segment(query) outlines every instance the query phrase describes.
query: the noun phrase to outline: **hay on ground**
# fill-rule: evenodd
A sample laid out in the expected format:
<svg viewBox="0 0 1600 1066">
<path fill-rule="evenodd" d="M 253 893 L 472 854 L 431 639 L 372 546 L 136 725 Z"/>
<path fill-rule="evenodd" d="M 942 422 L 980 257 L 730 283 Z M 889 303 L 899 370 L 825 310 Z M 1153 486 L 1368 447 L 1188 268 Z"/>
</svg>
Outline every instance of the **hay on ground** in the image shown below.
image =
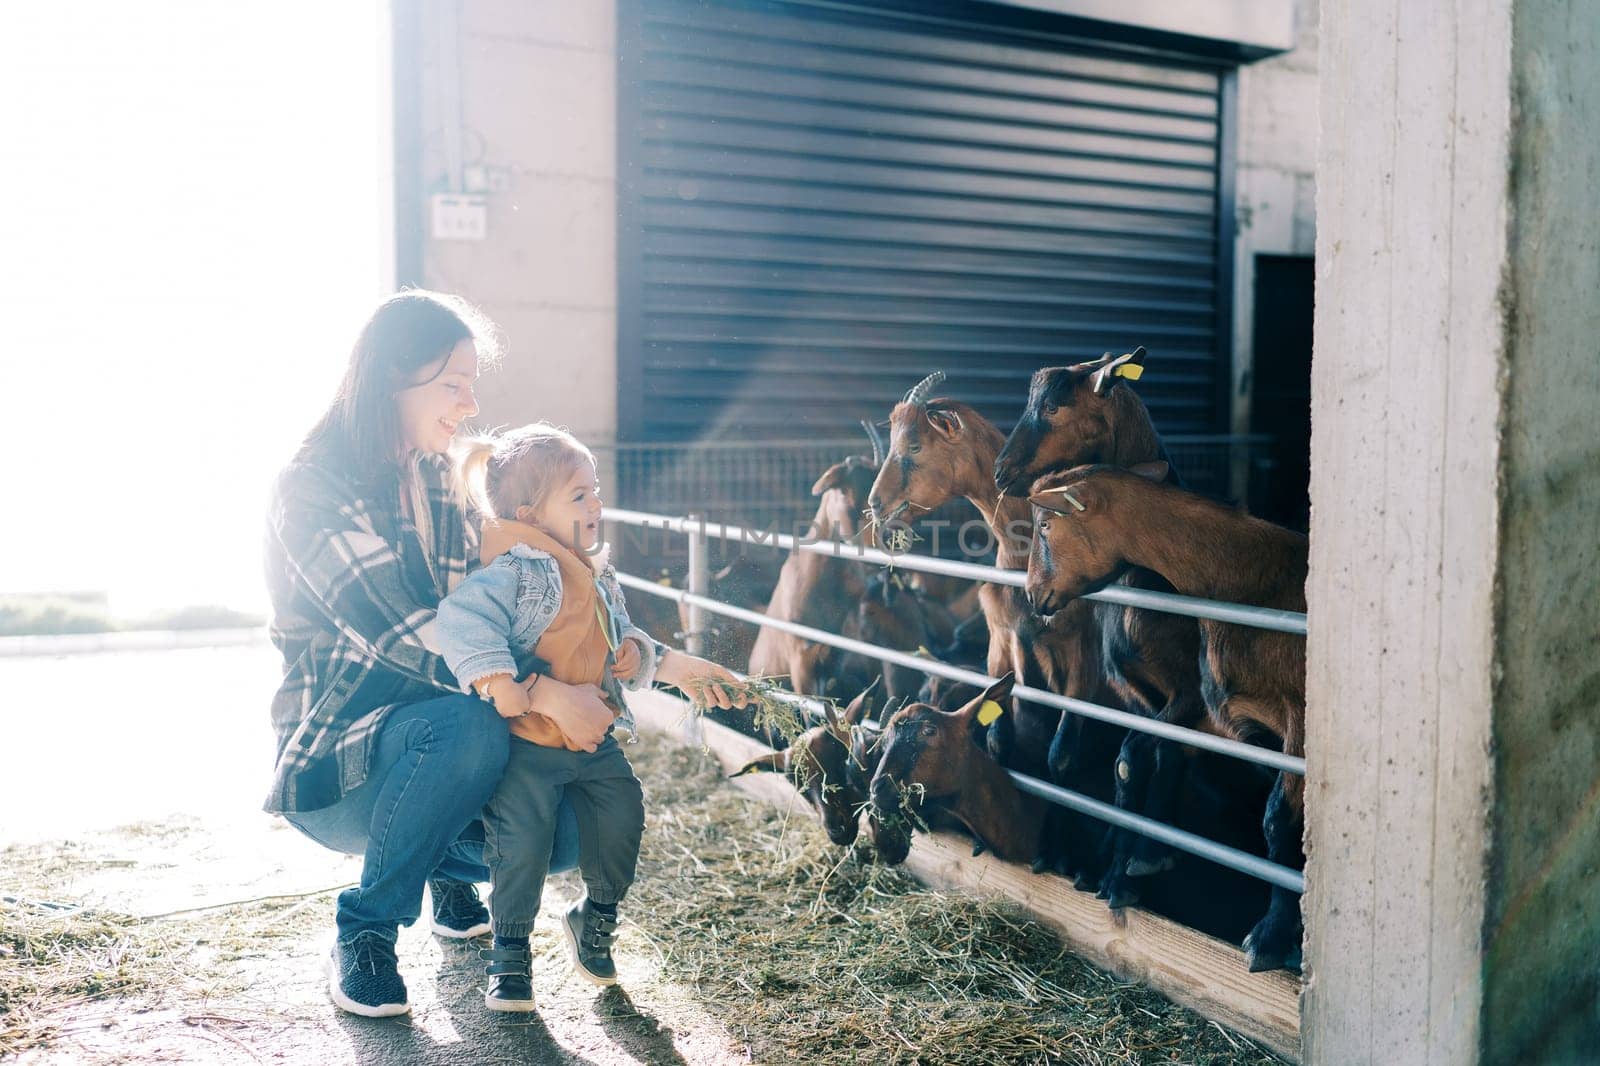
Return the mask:
<svg viewBox="0 0 1600 1066">
<path fill-rule="evenodd" d="M 1140 986 L 1121 981 L 1069 953 L 1052 933 L 1023 916 L 1016 906 L 927 890 L 901 872 L 872 861 L 864 843 L 852 852 L 830 845 L 818 826 L 718 787 L 716 766 L 698 751 L 670 747 L 634 760 L 646 787 L 649 822 L 639 882 L 624 909 L 660 957 L 664 977 L 693 985 L 701 1002 L 749 1041 L 756 1061 L 915 1063 L 1271 1063 L 1278 1058 Z"/>
<path fill-rule="evenodd" d="M 750 799 L 724 782 L 712 758 L 648 736 L 626 749 L 646 786 L 648 821 L 638 883 L 623 908 L 625 927 L 618 951 L 656 959 L 660 981 L 681 985 L 760 1062 L 988 1063 L 1272 1063 L 1277 1058 L 1141 987 L 1118 980 L 1068 953 L 1053 935 L 1011 906 L 925 890 L 902 873 L 830 844 L 816 823 Z M 252 960 L 300 952 L 330 926 L 332 892 L 273 898 L 152 919 L 74 909 L 59 891 L 105 857 L 57 846 L 9 850 L 0 856 L 0 1056 L 48 1044 L 74 1026 L 84 1003 L 137 1002 L 142 1008 L 204 1004 L 208 1017 L 242 1009 L 250 990 Z M 294 962 L 318 968 L 319 957 Z"/>
</svg>

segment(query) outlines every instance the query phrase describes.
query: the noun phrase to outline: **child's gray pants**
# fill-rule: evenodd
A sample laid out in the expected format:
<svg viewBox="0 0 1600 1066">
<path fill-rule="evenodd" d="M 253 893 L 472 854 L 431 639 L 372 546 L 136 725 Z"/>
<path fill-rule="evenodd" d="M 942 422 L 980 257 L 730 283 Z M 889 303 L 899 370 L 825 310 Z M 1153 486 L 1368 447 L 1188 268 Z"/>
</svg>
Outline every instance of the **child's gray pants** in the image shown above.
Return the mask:
<svg viewBox="0 0 1600 1066">
<path fill-rule="evenodd" d="M 579 829 L 579 868 L 590 899 L 604 905 L 619 903 L 633 882 L 644 823 L 642 789 L 616 739 L 609 734 L 594 753 L 544 747 L 513 736 L 506 772 L 485 809 L 486 858 L 491 874 L 494 933 L 504 937 L 527 937 L 534 926 L 551 857 L 558 805 L 564 793 L 575 811 Z"/>
</svg>

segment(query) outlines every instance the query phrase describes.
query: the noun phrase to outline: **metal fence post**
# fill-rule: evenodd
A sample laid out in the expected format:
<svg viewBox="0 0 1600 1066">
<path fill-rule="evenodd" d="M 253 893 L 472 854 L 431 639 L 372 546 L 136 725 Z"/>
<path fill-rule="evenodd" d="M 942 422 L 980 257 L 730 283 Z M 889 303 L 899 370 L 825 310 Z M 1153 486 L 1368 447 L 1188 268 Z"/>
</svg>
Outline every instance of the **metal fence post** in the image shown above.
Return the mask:
<svg viewBox="0 0 1600 1066">
<path fill-rule="evenodd" d="M 691 513 L 687 516 L 686 529 L 688 535 L 688 571 L 687 588 L 690 593 L 700 596 L 709 596 L 708 540 L 703 516 Z M 702 607 L 691 604 L 688 609 L 687 626 L 684 641 L 685 650 L 694 655 L 702 655 L 704 650 L 703 636 L 707 617 L 707 611 Z M 687 529 L 688 524 L 698 526 L 692 530 Z"/>
<path fill-rule="evenodd" d="M 688 537 L 688 565 L 687 586 L 689 592 L 699 596 L 709 596 L 708 540 L 703 515 L 689 514 L 685 528 Z M 684 638 L 684 650 L 692 655 L 703 655 L 705 645 L 703 635 L 709 618 L 705 608 L 692 603 L 688 606 L 686 631 Z M 700 713 L 691 713 L 684 723 L 684 739 L 691 744 L 704 747 L 704 738 Z"/>
</svg>

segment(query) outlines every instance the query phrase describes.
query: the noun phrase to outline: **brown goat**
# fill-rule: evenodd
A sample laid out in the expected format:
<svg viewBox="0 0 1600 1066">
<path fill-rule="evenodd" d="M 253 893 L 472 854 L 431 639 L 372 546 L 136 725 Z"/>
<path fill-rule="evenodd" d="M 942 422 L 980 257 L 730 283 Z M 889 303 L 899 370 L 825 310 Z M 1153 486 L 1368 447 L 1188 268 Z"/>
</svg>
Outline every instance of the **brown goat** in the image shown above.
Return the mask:
<svg viewBox="0 0 1600 1066">
<path fill-rule="evenodd" d="M 1073 366 L 1041 369 L 1034 374 L 1024 411 L 994 463 L 994 481 L 1010 497 L 1021 497 L 1039 475 L 1094 462 L 1123 467 L 1169 459 L 1142 399 L 1128 383 L 1143 373 L 1144 348 L 1122 356 L 1107 356 Z M 1192 618 L 1111 604 L 1097 604 L 1093 610 L 1101 632 L 1104 675 L 1121 704 L 1145 716 L 1173 724 L 1202 728 L 1206 725 L 1198 662 L 1199 632 Z M 1116 804 L 1168 824 L 1175 821 L 1186 768 L 1184 752 L 1176 745 L 1142 733 L 1130 732 L 1117 759 Z M 1169 846 L 1125 830 L 1113 830 L 1114 854 L 1100 892 L 1116 908 L 1139 899 L 1138 877 L 1169 869 L 1175 861 Z M 1133 569 L 1120 580 L 1130 587 L 1171 592 L 1168 582 L 1146 570 Z M 1259 795 L 1259 784 L 1244 770 L 1238 787 Z M 1057 744 L 1052 758 L 1067 758 L 1071 748 Z M 1169 479 L 1181 485 L 1169 461 Z"/>
<path fill-rule="evenodd" d="M 925 512 L 961 496 L 974 504 L 990 528 L 1000 569 L 1025 569 L 1033 515 L 1025 499 L 1001 496 L 991 475 L 1004 438 L 996 427 L 970 406 L 947 398 L 927 399 L 927 392 L 943 375 L 930 375 L 890 412 L 891 446 L 867 500 L 877 528 L 913 512 Z M 1028 684 L 1104 705 L 1114 697 L 1102 680 L 1099 632 L 1090 602 L 1062 612 L 1045 624 L 1036 617 L 1018 588 L 982 583 L 978 592 L 990 638 L 985 671 L 992 677 L 1011 672 Z M 990 726 L 987 739 L 990 752 L 1004 765 L 1104 799 L 1112 798 L 1111 765 L 1121 731 L 1075 715 L 1067 715 L 1035 704 L 1013 701 L 1011 711 Z M 1053 822 L 1040 863 L 1083 878 L 1100 870 L 1098 841 L 1104 831 L 1079 815 L 1064 811 L 1052 815 Z M 1052 760 L 1052 745 L 1068 755 Z"/>
<path fill-rule="evenodd" d="M 949 609 L 919 592 L 898 572 L 880 569 L 869 576 L 855 615 L 845 623 L 844 635 L 876 645 L 909 652 L 944 647 L 953 640 L 955 621 Z M 841 682 L 863 683 L 866 678 L 882 677 L 886 704 L 907 699 L 916 693 L 925 675 L 921 671 L 857 655 L 845 654 L 838 671 Z"/>
<path fill-rule="evenodd" d="M 837 633 L 847 618 L 854 614 L 865 587 L 861 565 L 851 560 L 795 550 L 785 561 L 765 613 L 770 617 Z M 750 654 L 749 673 L 754 676 L 788 678 L 793 691 L 806 695 L 826 695 L 830 688 L 829 662 L 838 656 L 834 648 L 763 626 Z M 812 488 L 813 495 L 821 498 L 806 540 L 847 540 L 859 534 L 858 520 L 874 475 L 873 463 L 865 456 L 853 456 L 827 469 Z"/>
<path fill-rule="evenodd" d="M 878 818 L 868 803 L 871 782 L 883 752 L 884 732 L 872 732 L 863 724 L 872 711 L 869 689 L 853 700 L 842 717 L 834 712 L 832 705 L 825 702 L 826 723 L 801 733 L 786 749 L 757 757 L 729 776 L 733 777 L 762 772 L 782 772 L 819 812 L 830 841 L 843 846 L 853 844 L 859 834 L 862 812 L 866 810 L 868 831 L 875 850 L 892 862 L 902 862 L 910 847 L 910 821 L 904 818 Z M 919 806 L 919 816 L 939 828 L 962 828 L 935 803 Z"/>
<path fill-rule="evenodd" d="M 1015 676 L 1009 673 L 959 710 L 947 712 L 922 704 L 911 704 L 892 715 L 885 729 L 882 754 L 870 786 L 871 812 L 882 823 L 903 824 L 914 820 L 924 805 L 934 804 L 966 827 L 980 844 L 1006 861 L 1029 862 L 1039 853 L 1047 804 L 1019 790 L 1006 771 L 976 739 L 980 712 L 986 703 L 1009 703 Z M 903 861 L 906 851 L 890 852 L 880 843 L 879 851 L 891 863 Z"/>
<path fill-rule="evenodd" d="M 931 649 L 932 657 L 943 663 L 975 671 L 982 671 L 987 665 L 988 634 L 983 615 L 979 614 L 957 626 L 950 643 L 941 648 Z M 942 710 L 951 710 L 966 703 L 981 690 L 978 686 L 932 674 L 926 674 L 916 695 L 916 701 L 934 706 Z"/>
<path fill-rule="evenodd" d="M 859 832 L 861 813 L 867 803 L 867 783 L 860 774 L 850 773 L 852 735 L 865 717 L 869 704 L 870 689 L 857 694 L 840 717 L 829 703 L 824 702 L 826 721 L 803 732 L 786 748 L 753 759 L 729 776 L 734 777 L 760 772 L 782 772 L 819 813 L 826 832 L 833 843 L 846 847 L 854 842 Z"/>
<path fill-rule="evenodd" d="M 740 544 L 738 553 L 710 574 L 710 596 L 720 601 L 755 611 L 761 611 L 769 599 L 769 591 L 775 587 L 781 561 L 767 553 L 754 554 L 747 551 L 748 545 Z M 720 663 L 747 663 L 753 651 L 760 627 L 708 611 L 702 632 L 702 655 Z M 680 630 L 689 631 L 688 605 L 679 603 Z"/>
<path fill-rule="evenodd" d="M 1161 462 L 1132 467 L 1087 466 L 1045 476 L 1030 487 L 1038 527 L 1029 562 L 1027 596 L 1036 609 L 1047 614 L 1107 585 L 1135 565 L 1162 575 L 1180 594 L 1304 612 L 1307 538 L 1163 482 L 1168 464 Z M 1199 623 L 1202 688 L 1209 717 L 1220 730 L 1239 737 L 1261 728 L 1279 739 L 1286 754 L 1304 755 L 1305 640 L 1296 635 L 1202 619 Z M 1298 965 L 1300 949 L 1299 899 L 1294 893 L 1274 886 L 1269 909 L 1245 940 L 1252 971 Z M 1282 771 L 1274 784 L 1263 823 L 1269 858 L 1282 865 L 1302 867 L 1303 778 Z"/>
<path fill-rule="evenodd" d="M 780 562 L 774 558 L 770 563 L 742 550 L 710 575 L 709 597 L 732 605 L 758 611 L 764 607 L 774 584 Z M 702 638 L 702 655 L 718 663 L 748 663 L 758 630 L 757 626 L 708 612 L 700 634 Z M 633 622 L 655 638 L 669 644 L 678 644 L 690 630 L 688 604 L 644 594 L 628 605 Z M 669 568 L 661 567 L 657 579 L 663 586 L 683 588 L 686 583 L 681 572 L 674 578 Z M 618 567 L 632 570 L 636 567 L 618 562 Z"/>
<path fill-rule="evenodd" d="M 945 606 L 958 624 L 982 615 L 978 583 L 962 578 L 925 572 L 913 572 L 904 576 L 913 588 L 926 598 Z"/>
</svg>

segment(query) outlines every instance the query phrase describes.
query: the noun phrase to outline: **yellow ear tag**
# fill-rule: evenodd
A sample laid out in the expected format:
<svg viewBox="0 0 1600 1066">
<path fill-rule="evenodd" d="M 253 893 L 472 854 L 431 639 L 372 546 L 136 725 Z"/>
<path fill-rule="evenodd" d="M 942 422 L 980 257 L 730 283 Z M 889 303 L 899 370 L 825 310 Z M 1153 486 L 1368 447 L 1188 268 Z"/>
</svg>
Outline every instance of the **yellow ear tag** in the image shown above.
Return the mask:
<svg viewBox="0 0 1600 1066">
<path fill-rule="evenodd" d="M 1132 381 L 1137 381 L 1142 377 L 1143 367 L 1140 365 L 1132 363 L 1126 363 L 1117 367 L 1113 372 L 1113 376 L 1120 377 Z"/>
<path fill-rule="evenodd" d="M 980 707 L 977 717 L 979 725 L 988 726 L 999 718 L 1003 712 L 1003 708 L 998 702 L 991 700 L 986 700 Z"/>
</svg>

